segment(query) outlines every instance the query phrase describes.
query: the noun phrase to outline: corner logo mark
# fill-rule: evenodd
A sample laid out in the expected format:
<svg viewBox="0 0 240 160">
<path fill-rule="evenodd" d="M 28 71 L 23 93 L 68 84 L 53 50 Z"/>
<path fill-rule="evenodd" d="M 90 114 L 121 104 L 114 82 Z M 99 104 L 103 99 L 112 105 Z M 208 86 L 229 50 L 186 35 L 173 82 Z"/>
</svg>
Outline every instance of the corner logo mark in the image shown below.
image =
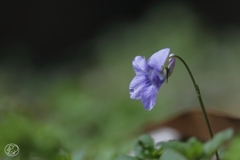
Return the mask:
<svg viewBox="0 0 240 160">
<path fill-rule="evenodd" d="M 11 143 L 7 145 L 6 145 L 4 149 L 4 151 L 6 154 L 7 155 L 11 157 L 15 156 L 19 153 L 20 149 L 19 148 L 16 144 L 12 143 Z"/>
</svg>

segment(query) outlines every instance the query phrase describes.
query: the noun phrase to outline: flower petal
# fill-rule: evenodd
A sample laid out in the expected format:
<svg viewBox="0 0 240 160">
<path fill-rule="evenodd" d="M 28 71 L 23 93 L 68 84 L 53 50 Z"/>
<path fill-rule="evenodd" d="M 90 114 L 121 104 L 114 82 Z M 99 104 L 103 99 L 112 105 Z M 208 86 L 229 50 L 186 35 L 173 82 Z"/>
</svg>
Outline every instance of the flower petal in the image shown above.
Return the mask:
<svg viewBox="0 0 240 160">
<path fill-rule="evenodd" d="M 155 106 L 156 100 L 157 95 L 159 88 L 158 88 L 154 85 L 147 85 L 149 86 L 144 86 L 141 93 L 141 97 L 142 103 L 144 107 L 146 110 L 150 110 Z"/>
<path fill-rule="evenodd" d="M 164 83 L 166 79 L 166 75 L 164 73 L 160 74 L 159 74 L 158 70 L 157 72 L 155 68 L 151 73 L 149 77 L 150 80 L 152 84 L 156 86 L 158 88 L 160 88 L 163 83 Z"/>
<path fill-rule="evenodd" d="M 169 58 L 168 69 L 169 69 L 168 76 L 169 77 L 172 73 L 174 69 L 175 66 L 176 58 L 174 57 L 170 58 Z M 168 57 L 174 56 L 174 54 L 170 54 L 170 56 Z"/>
<path fill-rule="evenodd" d="M 168 48 L 164 48 L 166 49 L 163 49 L 155 53 L 149 58 L 147 63 L 149 64 L 147 65 L 153 69 L 155 69 L 159 72 L 161 72 L 162 71 L 166 61 L 168 58 L 170 49 Z"/>
<path fill-rule="evenodd" d="M 148 71 L 148 67 L 145 57 L 141 56 L 136 56 L 132 62 L 133 68 L 134 70 L 137 75 L 139 74 L 146 73 Z"/>
<path fill-rule="evenodd" d="M 136 100 L 141 98 L 141 94 L 142 88 L 146 85 L 147 81 L 147 77 L 144 75 L 138 75 L 134 77 L 129 86 L 130 96 L 131 99 L 136 99 Z"/>
</svg>

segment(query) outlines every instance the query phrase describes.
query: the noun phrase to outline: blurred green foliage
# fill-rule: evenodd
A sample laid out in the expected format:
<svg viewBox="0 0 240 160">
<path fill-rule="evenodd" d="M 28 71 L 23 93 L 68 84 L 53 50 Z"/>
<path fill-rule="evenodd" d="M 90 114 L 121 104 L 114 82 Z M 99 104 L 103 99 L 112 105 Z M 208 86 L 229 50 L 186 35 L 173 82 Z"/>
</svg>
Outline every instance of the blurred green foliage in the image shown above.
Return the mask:
<svg viewBox="0 0 240 160">
<path fill-rule="evenodd" d="M 225 154 L 225 158 L 223 159 L 228 160 L 236 160 L 240 159 L 239 146 L 240 148 L 240 136 L 239 134 L 235 136 L 231 141 L 229 145 L 228 149 Z"/>
<path fill-rule="evenodd" d="M 132 59 L 139 54 L 147 58 L 152 54 L 162 48 L 170 47 L 172 52 L 181 56 L 190 66 L 202 92 L 206 105 L 222 109 L 228 108 L 229 112 L 236 112 L 240 110 L 238 106 L 239 102 L 238 96 L 240 91 L 238 70 L 240 63 L 238 63 L 240 47 L 238 43 L 240 39 L 239 28 L 219 30 L 214 30 L 202 22 L 200 17 L 187 7 L 181 4 L 170 4 L 163 6 L 157 6 L 152 8 L 138 20 L 129 22 L 117 22 L 104 28 L 95 39 L 88 44 L 94 48 L 97 61 L 93 67 L 78 69 L 82 72 L 73 71 L 68 68 L 62 69 L 52 69 L 41 72 L 34 72 L 29 65 L 29 70 L 23 70 L 0 67 L 0 159 L 9 159 L 3 151 L 5 146 L 10 143 L 16 143 L 20 149 L 19 155 L 10 159 L 51 159 L 102 160 L 113 159 L 120 153 L 128 153 L 136 136 L 140 134 L 144 126 L 152 122 L 159 121 L 169 116 L 174 115 L 189 107 L 199 106 L 190 80 L 182 65 L 177 62 L 176 68 L 167 85 L 164 84 L 160 90 L 155 108 L 150 113 L 144 110 L 140 101 L 134 101 L 129 98 L 128 86 L 134 75 L 131 64 Z"/>
<path fill-rule="evenodd" d="M 232 130 L 234 129 L 229 128 L 214 135 L 213 139 L 208 140 L 207 142 L 203 143 L 200 141 L 195 137 L 191 137 L 187 142 L 183 142 L 176 140 L 172 140 L 164 142 L 160 142 L 155 145 L 154 141 L 153 140 L 150 136 L 151 135 L 143 135 L 139 137 L 133 148 L 133 152 L 132 156 L 126 156 L 128 155 L 122 156 L 122 155 L 116 158 L 116 160 L 131 160 L 129 159 L 135 160 L 133 159 L 142 160 L 177 160 L 210 160 L 214 157 L 213 156 L 218 150 L 220 146 L 223 147 L 223 144 L 230 140 L 233 136 L 234 131 Z M 224 158 L 219 158 L 222 159 Z"/>
</svg>

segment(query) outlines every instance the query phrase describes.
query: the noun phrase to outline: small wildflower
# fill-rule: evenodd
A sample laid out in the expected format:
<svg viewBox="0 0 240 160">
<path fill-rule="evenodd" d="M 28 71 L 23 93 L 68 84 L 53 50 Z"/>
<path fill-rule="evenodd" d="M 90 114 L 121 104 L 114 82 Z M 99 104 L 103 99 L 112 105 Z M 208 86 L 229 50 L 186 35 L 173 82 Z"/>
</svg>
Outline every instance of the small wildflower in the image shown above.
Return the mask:
<svg viewBox="0 0 240 160">
<path fill-rule="evenodd" d="M 169 55 L 170 48 L 166 48 L 159 51 L 155 53 L 146 61 L 145 57 L 141 56 L 136 56 L 132 62 L 133 68 L 136 74 L 136 75 L 131 82 L 129 86 L 130 94 L 130 98 L 133 99 L 137 100 L 141 99 L 143 105 L 146 110 L 151 110 L 154 106 L 156 102 L 156 100 L 157 94 L 161 86 L 165 81 L 172 74 L 175 64 L 175 58 L 168 58 L 174 54 Z"/>
</svg>

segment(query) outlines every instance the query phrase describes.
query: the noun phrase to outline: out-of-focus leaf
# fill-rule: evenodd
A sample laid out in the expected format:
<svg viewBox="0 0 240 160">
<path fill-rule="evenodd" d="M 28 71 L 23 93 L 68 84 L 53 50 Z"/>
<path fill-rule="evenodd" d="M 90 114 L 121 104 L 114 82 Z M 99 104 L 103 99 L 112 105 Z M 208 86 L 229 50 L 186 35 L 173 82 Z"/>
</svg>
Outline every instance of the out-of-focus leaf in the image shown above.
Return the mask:
<svg viewBox="0 0 240 160">
<path fill-rule="evenodd" d="M 72 155 L 72 160 L 83 160 L 85 152 L 82 150 L 81 150 L 74 152 Z"/>
<path fill-rule="evenodd" d="M 164 150 L 169 149 L 174 150 L 179 153 L 183 155 L 186 155 L 188 147 L 186 143 L 180 142 L 181 141 L 171 140 L 173 141 L 163 142 L 158 143 L 158 145 L 162 145 L 162 148 L 164 148 Z"/>
<path fill-rule="evenodd" d="M 125 155 L 121 155 L 119 156 L 114 160 L 139 160 L 137 158 Z"/>
<path fill-rule="evenodd" d="M 138 142 L 140 143 L 145 147 L 153 147 L 154 146 L 154 142 L 150 135 L 145 134 L 147 135 L 142 135 L 138 138 Z"/>
<path fill-rule="evenodd" d="M 161 157 L 160 156 L 159 160 L 187 160 L 187 158 L 186 158 L 182 155 L 178 153 L 178 152 L 171 149 L 166 149 L 163 153 Z"/>
<path fill-rule="evenodd" d="M 236 136 L 231 140 L 227 150 L 225 153 L 224 158 L 226 160 L 240 160 L 240 154 L 239 150 L 240 146 L 240 136 L 239 134 Z"/>
<path fill-rule="evenodd" d="M 139 144 L 135 144 L 133 148 L 133 149 L 135 156 L 139 158 L 143 158 L 144 157 L 143 152 L 144 148 L 143 150 L 143 146 L 142 148 Z"/>
<path fill-rule="evenodd" d="M 217 134 L 213 137 L 214 138 L 208 141 L 204 144 L 204 148 L 203 148 L 205 156 L 208 157 L 212 156 L 222 144 L 231 138 L 232 138 L 234 131 L 233 133 L 233 129 L 230 128 L 230 129 L 225 130 Z"/>
<path fill-rule="evenodd" d="M 58 155 L 55 156 L 54 160 L 72 160 L 72 156 L 65 151 L 64 150 L 60 150 L 58 154 Z"/>
<path fill-rule="evenodd" d="M 56 160 L 72 160 L 72 159 L 70 155 L 58 155 L 53 159 Z"/>
<path fill-rule="evenodd" d="M 154 146 L 154 142 L 152 138 L 151 139 L 150 135 L 141 135 L 138 139 L 137 143 L 134 146 L 133 150 L 136 157 L 141 158 L 146 158 L 153 157 L 153 153 L 155 149 Z"/>
<path fill-rule="evenodd" d="M 166 142 L 158 143 L 158 145 L 163 145 L 161 146 L 165 149 L 170 149 L 175 151 L 189 159 L 198 159 L 202 156 L 203 150 L 203 148 L 201 142 L 196 139 L 194 137 L 190 139 L 185 143 L 178 141 L 170 141 Z"/>
<path fill-rule="evenodd" d="M 186 157 L 189 159 L 198 159 L 202 156 L 203 150 L 203 146 L 201 142 L 199 141 L 194 137 L 192 138 L 190 138 L 187 143 L 188 145 L 187 153 Z"/>
</svg>

